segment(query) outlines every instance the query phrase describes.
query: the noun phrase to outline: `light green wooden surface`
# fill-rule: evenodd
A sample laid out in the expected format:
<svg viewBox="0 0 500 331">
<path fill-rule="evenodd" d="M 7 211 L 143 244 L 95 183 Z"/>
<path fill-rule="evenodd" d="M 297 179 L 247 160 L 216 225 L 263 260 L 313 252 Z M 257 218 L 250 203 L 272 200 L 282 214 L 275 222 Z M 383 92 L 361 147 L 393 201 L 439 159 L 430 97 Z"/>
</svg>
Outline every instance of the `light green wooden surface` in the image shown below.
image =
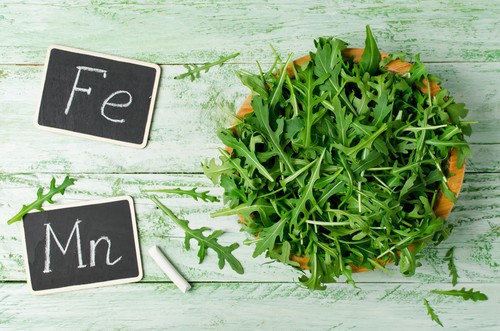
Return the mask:
<svg viewBox="0 0 500 331">
<path fill-rule="evenodd" d="M 500 330 L 500 187 L 500 92 L 500 7 L 497 1 L 431 1 L 407 2 L 391 0 L 367 1 L 171 1 L 3 1 L 0 7 L 0 330 L 51 329 L 124 329 L 333 330 L 423 330 L 440 328 L 427 315 L 421 300 L 428 298 L 447 328 L 459 330 Z M 254 70 L 255 59 L 267 64 L 271 58 L 270 43 L 283 55 L 292 51 L 299 57 L 312 50 L 314 37 L 336 35 L 356 46 L 363 46 L 364 24 L 371 25 L 382 50 L 420 53 L 431 71 L 444 79 L 443 86 L 470 109 L 469 119 L 479 121 L 470 140 L 474 158 L 468 162 L 464 187 L 450 220 L 456 227 L 451 237 L 438 248 L 429 248 L 417 274 L 411 278 L 403 278 L 392 265 L 390 274 L 379 271 L 354 275 L 361 292 L 343 283 L 331 284 L 326 292 L 310 292 L 295 285 L 299 273 L 279 264 L 266 264 L 266 258 L 252 259 L 252 247 L 243 246 L 234 252 L 246 270 L 241 277 L 228 268 L 220 270 L 212 253 L 203 264 L 198 264 L 195 250 L 185 251 L 182 246 L 183 234 L 173 223 L 163 217 L 141 189 L 168 187 L 204 187 L 219 196 L 223 193 L 201 174 L 200 162 L 216 155 L 220 143 L 215 135 L 215 129 L 231 124 L 223 110 L 234 111 L 243 101 L 247 93 L 232 72 L 239 67 Z M 135 198 L 145 274 L 144 282 L 40 297 L 31 297 L 26 288 L 18 225 L 7 226 L 4 221 L 35 195 L 37 186 L 47 184 L 52 176 L 62 178 L 67 173 L 79 180 L 60 201 L 69 202 L 127 194 Z M 39 97 L 45 53 L 49 44 L 59 44 L 159 63 L 162 67 L 162 79 L 148 146 L 142 151 L 36 130 L 32 124 Z M 174 196 L 166 196 L 162 201 L 194 226 L 204 226 L 225 230 L 222 243 L 242 242 L 246 237 L 240 230 L 235 218 L 210 219 L 209 214 L 223 204 L 208 204 Z M 429 294 L 428 290 L 451 288 L 446 265 L 442 258 L 450 246 L 455 246 L 460 285 L 481 290 L 489 296 L 489 301 L 476 303 Z M 147 255 L 147 248 L 154 244 L 161 246 L 178 268 L 194 286 L 188 294 L 181 294 Z M 211 71 L 195 82 L 173 80 L 174 76 L 184 71 L 183 63 L 210 61 L 234 52 L 242 53 L 229 64 Z"/>
</svg>

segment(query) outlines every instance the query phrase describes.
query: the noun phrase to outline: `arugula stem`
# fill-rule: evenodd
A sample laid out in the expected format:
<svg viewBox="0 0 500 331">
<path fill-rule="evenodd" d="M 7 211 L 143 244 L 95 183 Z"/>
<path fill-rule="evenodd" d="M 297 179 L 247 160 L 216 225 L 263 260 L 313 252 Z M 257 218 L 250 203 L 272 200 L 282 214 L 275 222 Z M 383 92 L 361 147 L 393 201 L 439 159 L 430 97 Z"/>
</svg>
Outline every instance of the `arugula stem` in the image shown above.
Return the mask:
<svg viewBox="0 0 500 331">
<path fill-rule="evenodd" d="M 412 237 L 407 237 L 396 244 L 389 249 L 385 251 L 378 256 L 377 255 L 377 259 L 379 259 L 385 255 L 391 252 L 395 249 L 399 247 L 405 243 L 413 239 Z"/>
<path fill-rule="evenodd" d="M 380 186 L 386 190 L 387 192 L 391 194 L 394 193 L 393 189 L 392 189 L 383 181 L 375 175 L 372 175 L 372 177 L 376 179 L 380 184 Z M 368 168 L 367 170 L 369 170 Z"/>
<path fill-rule="evenodd" d="M 376 167 L 372 168 L 366 169 L 366 171 L 384 171 L 391 170 L 394 168 L 392 167 Z"/>
<path fill-rule="evenodd" d="M 362 211 L 362 205 L 361 190 L 362 182 L 360 181 L 358 181 L 358 211 L 361 215 Z M 363 161 L 366 157 L 368 153 L 368 150 L 364 148 L 360 162 L 364 162 Z M 365 170 L 363 170 L 360 174 L 361 177 L 364 177 Z"/>
<path fill-rule="evenodd" d="M 265 198 L 269 196 L 273 195 L 282 191 L 286 188 L 284 187 L 282 187 L 276 190 L 263 195 L 259 195 L 256 199 L 260 199 Z"/>
<path fill-rule="evenodd" d="M 447 127 L 450 125 L 448 124 L 441 124 L 443 125 L 439 125 L 420 127 L 408 127 L 402 130 L 403 131 L 409 131 L 413 132 L 416 131 L 429 130 L 433 130 L 441 128 Z"/>
<path fill-rule="evenodd" d="M 369 136 L 360 141 L 356 146 L 349 148 L 346 154 L 349 156 L 351 156 L 355 155 L 360 151 L 373 143 L 377 137 L 385 131 L 386 131 L 388 127 L 387 123 L 384 123 L 378 130 Z"/>
<path fill-rule="evenodd" d="M 306 223 L 311 224 L 326 226 L 349 226 L 350 224 L 350 222 L 329 222 L 310 220 L 306 220 Z"/>
<path fill-rule="evenodd" d="M 219 202 L 219 200 L 216 196 L 208 195 L 209 191 L 204 191 L 198 192 L 197 193 L 196 188 L 194 188 L 190 190 L 184 190 L 180 188 L 176 188 L 172 189 L 160 189 L 140 190 L 143 192 L 147 192 L 164 193 L 171 194 L 186 195 L 190 196 L 194 199 L 196 200 L 200 199 L 206 202 Z"/>
<path fill-rule="evenodd" d="M 294 180 L 299 176 L 306 171 L 317 162 L 318 159 L 315 159 L 315 160 L 311 162 L 305 166 L 300 169 L 296 171 L 291 175 L 287 177 L 283 180 L 283 183 L 287 184 Z"/>
</svg>

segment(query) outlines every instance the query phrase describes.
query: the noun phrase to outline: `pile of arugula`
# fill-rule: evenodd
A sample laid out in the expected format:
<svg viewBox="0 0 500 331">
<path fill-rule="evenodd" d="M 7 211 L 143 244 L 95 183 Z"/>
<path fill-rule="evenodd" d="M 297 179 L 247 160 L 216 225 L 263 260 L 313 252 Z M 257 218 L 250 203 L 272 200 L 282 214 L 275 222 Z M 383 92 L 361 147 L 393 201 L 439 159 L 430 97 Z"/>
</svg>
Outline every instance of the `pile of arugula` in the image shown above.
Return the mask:
<svg viewBox="0 0 500 331">
<path fill-rule="evenodd" d="M 270 258 L 298 268 L 299 264 L 293 257 L 306 257 L 310 276 L 303 275 L 299 281 L 309 289 L 325 289 L 324 283 L 333 282 L 343 274 L 351 284 L 353 268 L 381 268 L 389 262 L 395 262 L 404 276 L 414 275 L 419 252 L 430 242 L 439 243 L 449 235 L 452 226 L 434 215 L 433 206 L 439 190 L 454 202 L 455 196 L 448 188 L 446 162 L 453 147 L 457 150 L 459 169 L 471 151 L 463 136 L 471 134 L 470 123 L 460 121 L 468 113 L 463 104 L 456 103 L 446 90 L 441 90 L 435 97 L 416 88 L 439 79 L 428 75 L 424 64 L 416 57 L 411 69 L 403 76 L 391 72 L 384 66 L 395 57 L 382 61 L 375 41 L 368 26 L 363 59 L 358 63 L 343 57 L 342 53 L 347 44 L 339 39 L 321 38 L 315 41 L 316 51 L 310 54 L 311 60 L 299 66 L 293 64 L 291 54 L 284 62 L 276 53 L 274 63 L 267 72 L 261 70 L 256 74 L 241 70 L 238 74 L 243 84 L 251 89 L 253 111 L 230 128 L 220 130 L 217 135 L 231 151 L 220 149 L 220 162 L 213 159 L 203 163 L 204 172 L 213 182 L 222 186 L 227 207 L 211 216 L 241 215 L 244 221 L 242 226 L 252 237 L 246 243 L 255 245 L 254 257 L 264 253 Z M 291 67 L 293 74 L 288 76 L 286 68 Z"/>
</svg>

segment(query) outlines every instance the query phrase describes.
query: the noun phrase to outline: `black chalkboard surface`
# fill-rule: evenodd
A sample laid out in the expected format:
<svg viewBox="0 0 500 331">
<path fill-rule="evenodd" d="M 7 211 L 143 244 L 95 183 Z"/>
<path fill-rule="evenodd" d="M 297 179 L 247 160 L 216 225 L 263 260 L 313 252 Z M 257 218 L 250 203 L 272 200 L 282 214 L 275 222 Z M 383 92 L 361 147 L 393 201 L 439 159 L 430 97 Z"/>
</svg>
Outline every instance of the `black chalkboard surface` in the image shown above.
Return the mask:
<svg viewBox="0 0 500 331">
<path fill-rule="evenodd" d="M 125 196 L 113 198 L 58 206 L 48 207 L 45 211 L 29 213 L 23 217 L 22 227 L 28 285 L 34 294 L 44 294 L 107 285 L 120 284 L 142 280 L 142 268 L 133 201 L 131 197 Z"/>
<path fill-rule="evenodd" d="M 35 118 L 35 124 L 38 128 L 110 142 L 131 147 L 142 148 L 146 147 L 160 75 L 160 67 L 154 64 L 60 46 L 52 46 L 48 50 L 45 68 L 45 79 L 39 109 Z"/>
</svg>

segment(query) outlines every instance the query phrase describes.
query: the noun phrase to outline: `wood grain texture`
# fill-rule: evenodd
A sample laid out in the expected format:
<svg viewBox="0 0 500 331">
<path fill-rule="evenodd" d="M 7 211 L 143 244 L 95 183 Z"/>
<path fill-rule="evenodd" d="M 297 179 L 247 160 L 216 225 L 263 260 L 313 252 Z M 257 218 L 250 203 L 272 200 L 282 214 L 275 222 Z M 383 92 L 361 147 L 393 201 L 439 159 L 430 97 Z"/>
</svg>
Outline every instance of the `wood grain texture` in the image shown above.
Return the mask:
<svg viewBox="0 0 500 331">
<path fill-rule="evenodd" d="M 218 154 L 217 148 L 222 146 L 215 133 L 217 129 L 231 125 L 232 120 L 226 113 L 234 113 L 244 101 L 248 92 L 233 72 L 240 68 L 256 71 L 256 65 L 228 65 L 213 69 L 194 82 L 172 78 L 185 70 L 182 66 L 162 66 L 162 76 L 148 147 L 138 152 L 132 149 L 38 130 L 33 127 L 33 117 L 38 106 L 38 99 L 41 92 L 42 68 L 30 66 L 0 66 L 0 107 L 2 114 L 0 121 L 0 154 L 5 155 L 15 155 L 15 157 L 4 157 L 0 165 L 0 172 L 17 173 L 83 172 L 88 173 L 158 172 L 201 172 L 200 163 Z M 467 171 L 500 171 L 499 159 L 495 156 L 500 152 L 500 133 L 497 128 L 500 124 L 500 95 L 497 91 L 497 81 L 500 74 L 500 62 L 487 65 L 466 63 L 428 65 L 430 72 L 444 79 L 443 87 L 448 89 L 458 102 L 465 102 L 470 110 L 468 120 L 480 122 L 473 127 L 474 133 L 470 139 L 474 156 L 468 163 Z"/>
<path fill-rule="evenodd" d="M 0 300 L 0 330 L 150 330 L 161 329 L 184 330 L 203 329 L 242 330 L 417 330 L 439 328 L 427 315 L 422 300 L 427 297 L 447 328 L 459 330 L 498 330 L 500 302 L 500 117 L 498 20 L 500 9 L 489 0 L 459 1 L 454 0 L 406 2 L 393 0 L 329 1 L 279 1 L 103 0 L 7 0 L 0 3 Z M 283 56 L 293 51 L 298 58 L 313 49 L 313 38 L 333 35 L 350 42 L 350 47 L 364 47 L 365 24 L 370 24 L 380 48 L 388 52 L 420 53 L 430 72 L 444 79 L 443 84 L 459 102 L 465 102 L 470 110 L 468 120 L 477 121 L 471 141 L 474 157 L 468 161 L 465 180 L 460 197 L 449 219 L 455 226 L 452 236 L 438 248 L 428 248 L 416 275 L 411 278 L 403 278 L 393 265 L 389 274 L 379 270 L 354 276 L 362 292 L 342 283 L 330 285 L 326 292 L 312 292 L 299 288 L 295 282 L 300 273 L 278 264 L 267 264 L 265 257 L 251 258 L 253 247 L 243 246 L 234 252 L 245 268 L 245 274 L 240 276 L 227 267 L 221 271 L 210 252 L 204 264 L 198 264 L 195 248 L 185 252 L 182 246 L 184 234 L 155 208 L 142 188 L 183 187 L 200 187 L 220 196 L 223 190 L 212 185 L 201 173 L 200 162 L 216 155 L 221 144 L 215 134 L 216 129 L 230 125 L 232 119 L 223 112 L 235 113 L 248 93 L 232 72 L 240 68 L 256 71 L 255 59 L 268 66 L 273 58 L 269 43 Z M 19 226 L 6 226 L 4 221 L 35 195 L 37 185 L 48 185 L 51 176 L 62 178 L 66 173 L 78 177 L 78 182 L 58 202 L 78 201 L 127 194 L 135 198 L 145 274 L 144 282 L 43 297 L 32 297 L 25 288 Z M 148 147 L 141 151 L 35 130 L 32 124 L 41 89 L 42 65 L 49 44 L 59 44 L 162 64 L 162 78 Z M 225 231 L 221 243 L 241 242 L 245 238 L 235 218 L 210 219 L 208 215 L 223 205 L 196 202 L 189 198 L 169 195 L 160 199 L 194 227 L 206 226 Z M 430 295 L 428 290 L 450 288 L 450 278 L 443 257 L 447 249 L 456 246 L 455 253 L 460 285 L 481 290 L 490 297 L 486 302 L 473 303 L 454 298 Z M 185 277 L 194 284 L 192 292 L 182 295 L 145 253 L 152 244 L 160 245 Z M 193 82 L 172 78 L 185 71 L 182 64 L 207 62 L 235 52 L 242 53 L 229 64 L 212 70 Z"/>
<path fill-rule="evenodd" d="M 0 285 L 3 306 L 0 312 L 0 330 L 38 330 L 42 329 L 61 330 L 75 329 L 126 330 L 346 330 L 428 330 L 441 328 L 427 317 L 423 299 L 427 299 L 436 311 L 447 329 L 493 331 L 498 322 L 496 307 L 500 306 L 500 295 L 497 285 L 482 284 L 475 287 L 489 295 L 489 301 L 472 303 L 459 299 L 429 294 L 430 290 L 444 287 L 440 284 L 391 284 L 385 287 L 378 284 L 363 284 L 359 290 L 345 283 L 323 292 L 313 292 L 302 289 L 293 284 L 260 283 L 252 284 L 227 284 L 210 283 L 194 284 L 193 289 L 185 294 L 180 292 L 173 284 L 156 283 L 152 284 L 131 284 L 42 297 L 34 297 L 27 294 L 23 284 Z"/>
<path fill-rule="evenodd" d="M 362 47 L 364 40 L 364 26 L 370 23 L 375 35 L 379 40 L 379 47 L 389 52 L 402 51 L 422 54 L 424 60 L 441 61 L 498 61 L 500 54 L 498 47 L 498 35 L 494 27 L 500 13 L 497 5 L 493 6 L 489 0 L 478 0 L 471 2 L 446 0 L 440 1 L 426 0 L 413 3 L 394 0 L 376 1 L 292 1 L 282 0 L 271 2 L 263 0 L 249 1 L 154 1 L 131 1 L 73 0 L 57 1 L 7 1 L 2 3 L 0 21 L 0 58 L 3 63 L 41 63 L 48 45 L 54 43 L 92 49 L 96 51 L 160 63 L 203 62 L 238 51 L 243 53 L 238 61 L 264 60 L 270 42 L 279 49 L 306 54 L 312 45 L 312 40 L 320 36 L 334 35 L 349 41 L 353 47 Z M 38 15 L 25 15 L 34 12 Z"/>
<path fill-rule="evenodd" d="M 280 282 L 291 283 L 297 280 L 300 273 L 278 263 L 264 264 L 270 261 L 262 256 L 256 259 L 252 258 L 253 246 L 242 245 L 234 253 L 245 269 L 245 275 L 238 275 L 228 267 L 218 270 L 216 257 L 210 251 L 204 264 L 198 264 L 196 243 L 189 252 L 183 249 L 184 232 L 158 210 L 149 198 L 151 193 L 141 192 L 146 189 L 171 188 L 181 187 L 187 189 L 198 187 L 218 196 L 222 195 L 222 189 L 215 186 L 202 175 L 121 174 L 109 175 L 91 174 L 78 174 L 76 184 L 68 189 L 64 196 L 57 198 L 59 204 L 123 195 L 131 195 L 135 202 L 145 277 L 145 281 L 164 281 L 166 277 L 145 252 L 151 245 L 159 245 L 189 281 L 246 282 Z M 462 192 L 455 208 L 448 219 L 455 227 L 452 236 L 437 248 L 429 247 L 415 277 L 405 278 L 400 275 L 397 266 L 390 266 L 391 274 L 386 274 L 381 270 L 356 275 L 355 280 L 362 282 L 382 282 L 387 283 L 410 282 L 438 282 L 449 283 L 447 268 L 443 258 L 447 249 L 456 245 L 456 256 L 461 282 L 498 283 L 500 271 L 500 174 L 467 174 Z M 23 203 L 35 197 L 35 187 L 48 185 L 50 175 L 27 174 L 0 176 L 0 207 L 2 219 L 0 223 L 0 280 L 20 281 L 25 279 L 24 268 L 21 253 L 20 233 L 18 224 L 7 226 L 4 220 L 17 212 L 20 207 L 20 196 Z M 188 220 L 193 228 L 204 226 L 226 232 L 220 241 L 225 245 L 236 242 L 241 244 L 248 236 L 242 233 L 236 217 L 210 218 L 210 213 L 223 207 L 222 203 L 206 203 L 171 194 L 158 194 L 159 199 L 180 217 Z"/>
</svg>

